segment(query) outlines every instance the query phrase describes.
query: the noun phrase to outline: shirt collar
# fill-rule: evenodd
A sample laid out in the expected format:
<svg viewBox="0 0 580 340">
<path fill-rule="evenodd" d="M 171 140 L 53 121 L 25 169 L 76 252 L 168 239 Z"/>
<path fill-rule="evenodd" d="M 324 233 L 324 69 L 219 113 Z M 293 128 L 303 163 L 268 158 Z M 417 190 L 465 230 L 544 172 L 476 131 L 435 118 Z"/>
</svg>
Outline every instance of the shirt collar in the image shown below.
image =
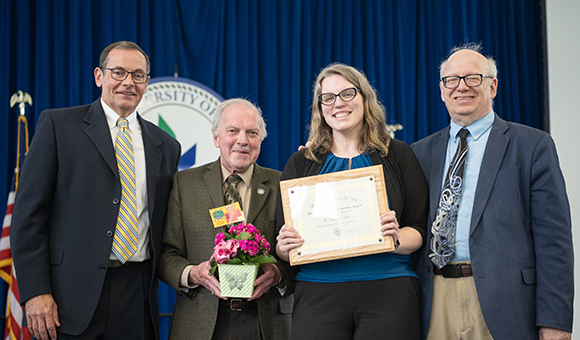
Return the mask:
<svg viewBox="0 0 580 340">
<path fill-rule="evenodd" d="M 117 121 L 120 117 L 116 112 L 103 101 L 102 96 L 100 100 L 100 101 L 107 119 L 107 123 L 108 123 L 110 129 L 112 129 L 117 126 Z M 124 118 L 127 119 L 128 123 L 129 130 L 133 131 L 135 128 L 137 119 L 136 116 L 136 111 L 133 111 L 128 117 Z"/>
<path fill-rule="evenodd" d="M 475 139 L 473 140 L 478 140 L 484 133 L 492 127 L 495 119 L 495 114 L 493 110 L 488 113 L 488 114 L 464 128 L 469 129 L 470 135 Z M 465 127 L 463 127 L 452 121 L 451 120 L 450 127 L 450 137 L 456 140 L 458 137 L 458 132 Z"/>
<path fill-rule="evenodd" d="M 237 175 L 239 175 L 244 183 L 249 187 L 251 182 L 252 176 L 253 176 L 254 164 L 252 164 L 246 171 L 242 173 L 238 173 Z M 222 185 L 225 181 L 231 174 L 223 165 L 220 161 L 220 164 L 222 172 Z"/>
</svg>

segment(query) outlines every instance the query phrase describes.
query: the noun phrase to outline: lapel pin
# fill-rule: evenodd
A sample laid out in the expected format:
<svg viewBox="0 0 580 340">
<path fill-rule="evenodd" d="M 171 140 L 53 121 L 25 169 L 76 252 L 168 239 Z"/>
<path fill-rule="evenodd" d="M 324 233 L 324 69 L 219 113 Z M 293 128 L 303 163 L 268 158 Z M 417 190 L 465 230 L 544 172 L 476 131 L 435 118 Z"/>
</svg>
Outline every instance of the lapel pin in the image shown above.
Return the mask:
<svg viewBox="0 0 580 340">
<path fill-rule="evenodd" d="M 263 188 L 259 188 L 258 187 L 257 192 L 259 195 L 263 195 L 265 194 L 265 190 Z"/>
</svg>

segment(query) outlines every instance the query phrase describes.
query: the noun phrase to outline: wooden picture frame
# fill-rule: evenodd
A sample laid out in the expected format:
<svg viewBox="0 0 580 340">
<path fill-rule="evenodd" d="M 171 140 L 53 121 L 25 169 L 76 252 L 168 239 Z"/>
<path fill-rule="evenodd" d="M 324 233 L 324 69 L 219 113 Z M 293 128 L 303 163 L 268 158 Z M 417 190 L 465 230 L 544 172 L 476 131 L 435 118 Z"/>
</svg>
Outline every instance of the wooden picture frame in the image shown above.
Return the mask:
<svg viewBox="0 0 580 340">
<path fill-rule="evenodd" d="M 306 242 L 300 247 L 290 251 L 290 265 L 297 265 L 371 254 L 394 251 L 395 245 L 392 236 L 383 237 L 380 233 L 380 214 L 389 210 L 382 165 L 294 179 L 280 182 L 285 224 L 296 229 Z"/>
</svg>

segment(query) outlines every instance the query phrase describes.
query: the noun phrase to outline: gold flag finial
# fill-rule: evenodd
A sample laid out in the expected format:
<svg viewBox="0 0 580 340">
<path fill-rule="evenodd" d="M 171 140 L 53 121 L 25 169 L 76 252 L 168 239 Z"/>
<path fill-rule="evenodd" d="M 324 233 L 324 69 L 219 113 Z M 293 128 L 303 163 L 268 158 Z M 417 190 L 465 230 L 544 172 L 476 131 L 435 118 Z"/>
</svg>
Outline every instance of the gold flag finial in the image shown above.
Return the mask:
<svg viewBox="0 0 580 340">
<path fill-rule="evenodd" d="M 24 149 L 24 154 L 27 154 L 29 149 L 29 141 L 27 121 L 25 114 L 25 104 L 27 103 L 32 107 L 32 100 L 31 96 L 27 93 L 20 90 L 11 96 L 10 103 L 11 109 L 17 103 L 19 103 L 20 114 L 18 118 L 18 131 L 17 154 L 17 159 L 15 171 L 15 192 L 17 191 L 19 180 L 21 161 L 23 161 L 23 157 L 21 160 L 21 147 L 25 148 Z M 24 137 L 24 145 L 21 145 L 22 137 Z M 24 133 L 24 136 L 21 134 Z"/>
<path fill-rule="evenodd" d="M 32 99 L 30 95 L 26 92 L 19 90 L 18 92 L 13 94 L 10 101 L 10 107 L 12 108 L 17 103 L 19 103 L 20 113 L 21 117 L 25 115 L 25 104 L 28 103 L 31 107 L 32 105 Z"/>
<path fill-rule="evenodd" d="M 395 132 L 403 129 L 403 127 L 402 125 L 397 123 L 392 125 L 387 124 L 387 130 L 389 134 L 390 134 L 392 138 L 395 138 Z"/>
</svg>

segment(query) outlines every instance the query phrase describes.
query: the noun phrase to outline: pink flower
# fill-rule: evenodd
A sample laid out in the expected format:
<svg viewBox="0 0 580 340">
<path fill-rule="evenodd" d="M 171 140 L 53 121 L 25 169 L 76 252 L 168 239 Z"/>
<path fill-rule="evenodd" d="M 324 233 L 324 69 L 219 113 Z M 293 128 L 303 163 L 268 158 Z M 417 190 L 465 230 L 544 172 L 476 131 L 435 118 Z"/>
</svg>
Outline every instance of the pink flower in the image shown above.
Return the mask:
<svg viewBox="0 0 580 340">
<path fill-rule="evenodd" d="M 236 240 L 227 240 L 225 243 L 225 247 L 234 255 L 235 255 L 240 247 L 239 242 Z"/>
<path fill-rule="evenodd" d="M 229 231 L 229 232 L 233 234 L 238 235 L 243 232 L 246 232 L 252 235 L 259 235 L 259 233 L 258 229 L 254 226 L 250 224 L 237 224 L 239 225 L 232 226 Z"/>
<path fill-rule="evenodd" d="M 271 248 L 270 244 L 264 236 L 262 236 L 257 228 L 251 224 L 238 224 L 231 227 L 223 232 L 216 234 L 213 253 L 210 259 L 210 272 L 212 276 L 216 269 L 216 264 L 223 264 L 230 263 L 233 259 L 235 263 L 251 264 L 250 263 L 259 265 L 266 263 L 275 263 L 276 259 L 271 255 L 268 254 Z"/>
<path fill-rule="evenodd" d="M 271 247 L 269 243 L 266 239 L 266 238 L 260 235 L 254 235 L 254 239 L 258 244 L 264 248 L 266 253 L 267 253 L 270 251 Z"/>
<path fill-rule="evenodd" d="M 249 240 L 243 240 L 239 242 L 240 244 L 240 249 L 251 256 L 256 255 L 259 251 L 259 245 L 255 241 Z"/>
<path fill-rule="evenodd" d="M 237 224 L 239 225 L 235 225 L 231 227 L 230 228 L 228 232 L 232 234 L 236 234 L 236 235 L 240 232 L 237 232 L 241 229 L 238 227 L 242 224 Z"/>
<path fill-rule="evenodd" d="M 267 254 L 269 251 L 270 253 L 271 247 L 270 243 L 266 240 L 264 238 L 264 243 L 262 243 L 262 245 L 264 248 Z"/>
<path fill-rule="evenodd" d="M 245 231 L 252 235 L 259 235 L 259 232 L 255 226 L 251 225 L 247 225 L 245 229 Z"/>
<path fill-rule="evenodd" d="M 237 235 L 241 233 L 245 230 L 246 225 L 244 224 L 237 224 L 239 225 L 235 225 L 230 228 L 229 232 Z"/>
<path fill-rule="evenodd" d="M 215 245 L 216 245 L 221 241 L 225 239 L 225 235 L 222 231 L 222 233 L 218 233 L 215 238 Z"/>
<path fill-rule="evenodd" d="M 230 260 L 231 258 L 231 254 L 228 250 L 220 248 L 216 249 L 214 249 L 214 252 L 212 256 L 215 260 L 218 263 L 223 264 Z"/>
<path fill-rule="evenodd" d="M 240 246 L 236 240 L 226 240 L 228 241 L 221 240 L 215 245 L 214 250 L 212 257 L 216 260 L 217 263 L 223 264 L 232 259 L 236 254 Z"/>
</svg>

